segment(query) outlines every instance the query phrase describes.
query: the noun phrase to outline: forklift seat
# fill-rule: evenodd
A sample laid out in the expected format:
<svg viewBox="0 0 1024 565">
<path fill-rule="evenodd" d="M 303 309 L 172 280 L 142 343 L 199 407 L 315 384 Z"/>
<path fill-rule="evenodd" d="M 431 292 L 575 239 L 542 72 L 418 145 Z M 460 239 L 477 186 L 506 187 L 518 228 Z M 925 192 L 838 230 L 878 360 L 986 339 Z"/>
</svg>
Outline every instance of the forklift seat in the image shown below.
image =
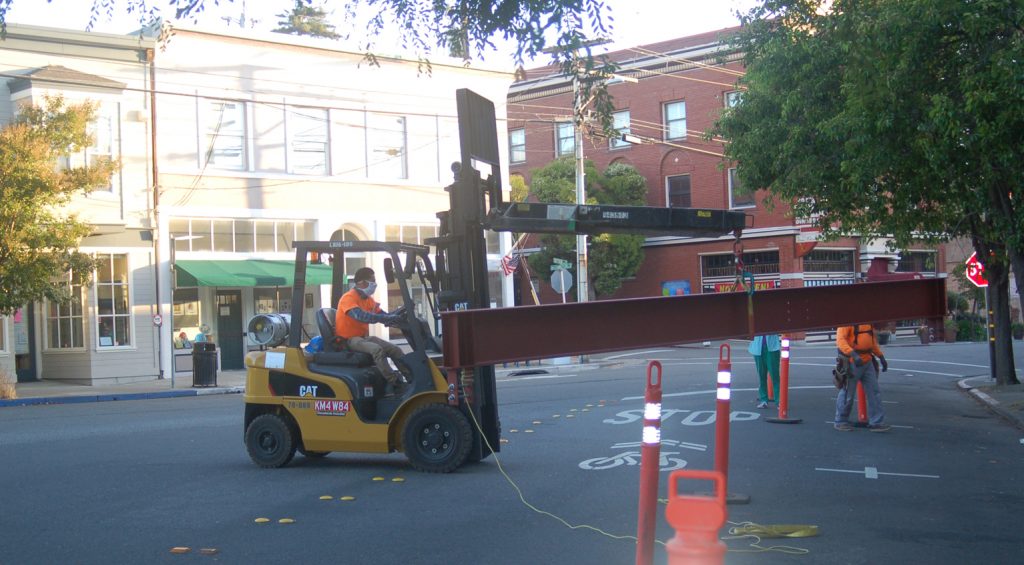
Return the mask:
<svg viewBox="0 0 1024 565">
<path fill-rule="evenodd" d="M 332 308 L 321 308 L 316 313 L 316 321 L 318 329 L 324 345 L 325 350 L 332 351 L 335 350 L 328 345 L 334 343 L 335 331 L 336 309 Z"/>
<path fill-rule="evenodd" d="M 316 321 L 323 343 L 323 351 L 314 354 L 314 364 L 325 365 L 350 365 L 360 367 L 367 367 L 373 365 L 373 358 L 368 354 L 349 350 L 344 347 L 344 340 L 335 338 L 335 331 L 336 309 L 332 308 L 322 308 L 316 312 Z M 314 365 L 312 369 L 317 370 Z"/>
</svg>

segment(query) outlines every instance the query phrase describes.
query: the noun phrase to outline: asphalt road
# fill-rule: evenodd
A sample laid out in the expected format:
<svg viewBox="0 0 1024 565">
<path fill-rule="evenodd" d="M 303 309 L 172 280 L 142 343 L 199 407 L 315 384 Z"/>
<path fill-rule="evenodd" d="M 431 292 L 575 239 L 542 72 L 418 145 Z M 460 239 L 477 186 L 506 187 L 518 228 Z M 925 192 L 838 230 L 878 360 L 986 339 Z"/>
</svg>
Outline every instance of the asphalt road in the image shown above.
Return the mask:
<svg viewBox="0 0 1024 565">
<path fill-rule="evenodd" d="M 333 454 L 319 461 L 298 456 L 286 469 L 263 470 L 250 463 L 242 444 L 242 397 L 238 395 L 10 408 L 0 411 L 0 564 L 61 563 L 425 563 L 429 564 L 634 563 L 639 452 L 646 362 L 657 358 L 664 365 L 660 498 L 665 498 L 671 468 L 711 469 L 714 461 L 714 382 L 719 350 L 688 347 L 601 357 L 603 369 L 503 377 L 498 388 L 505 441 L 498 455 L 445 476 L 412 472 L 402 455 Z M 831 349 L 825 346 L 794 349 L 790 417 L 803 419 L 799 425 L 765 423 L 772 413 L 754 408 L 756 376 L 742 343 L 733 352 L 734 379 L 728 492 L 751 497 L 749 504 L 728 506 L 730 523 L 817 525 L 819 536 L 793 539 L 727 539 L 727 563 L 1009 563 L 1024 556 L 1024 539 L 1017 525 L 1024 510 L 1022 435 L 954 385 L 958 377 L 985 373 L 987 353 L 982 345 L 893 346 L 886 351 L 891 367 L 881 380 L 890 433 L 838 432 L 832 429 Z M 657 539 L 665 541 L 673 536 L 659 505 Z M 681 491 L 710 490 L 708 482 L 685 481 Z M 655 548 L 655 563 L 666 562 L 665 549 Z"/>
</svg>

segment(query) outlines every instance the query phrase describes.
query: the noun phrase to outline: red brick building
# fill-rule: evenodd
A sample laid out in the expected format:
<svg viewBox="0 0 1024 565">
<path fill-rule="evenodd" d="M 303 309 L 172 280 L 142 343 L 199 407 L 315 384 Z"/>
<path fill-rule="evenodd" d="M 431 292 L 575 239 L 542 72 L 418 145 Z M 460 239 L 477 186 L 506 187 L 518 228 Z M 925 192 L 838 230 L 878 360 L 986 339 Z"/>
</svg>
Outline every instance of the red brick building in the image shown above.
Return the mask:
<svg viewBox="0 0 1024 565">
<path fill-rule="evenodd" d="M 896 253 L 887 252 L 883 241 L 867 242 L 854 238 L 818 243 L 810 225 L 790 217 L 784 205 L 768 211 L 763 203 L 766 192 L 746 193 L 735 190 L 735 165 L 722 160 L 722 142 L 703 138 L 723 110 L 741 100 L 734 83 L 743 72 L 739 54 L 728 52 L 723 39 L 734 28 L 608 53 L 620 66 L 619 75 L 636 79 L 635 83 L 613 79 L 608 89 L 614 98 L 616 127 L 644 141 L 641 145 L 584 134 L 584 157 L 603 171 L 611 162 L 633 165 L 648 181 L 647 205 L 741 210 L 753 216 L 742 236 L 745 266 L 755 275 L 757 289 L 849 283 L 866 276 L 871 262 L 890 271 L 917 271 L 929 276 L 944 276 L 941 251 L 923 249 Z M 553 66 L 529 70 L 511 87 L 508 99 L 510 174 L 521 176 L 529 185 L 531 172 L 562 156 L 574 156 L 572 82 Z M 616 298 L 725 291 L 731 289 L 736 277 L 733 255 L 734 237 L 715 238 L 650 237 L 645 243 L 645 261 L 635 277 L 625 281 Z M 547 268 L 534 266 L 541 280 L 538 285 L 544 303 L 559 300 L 546 282 Z"/>
</svg>

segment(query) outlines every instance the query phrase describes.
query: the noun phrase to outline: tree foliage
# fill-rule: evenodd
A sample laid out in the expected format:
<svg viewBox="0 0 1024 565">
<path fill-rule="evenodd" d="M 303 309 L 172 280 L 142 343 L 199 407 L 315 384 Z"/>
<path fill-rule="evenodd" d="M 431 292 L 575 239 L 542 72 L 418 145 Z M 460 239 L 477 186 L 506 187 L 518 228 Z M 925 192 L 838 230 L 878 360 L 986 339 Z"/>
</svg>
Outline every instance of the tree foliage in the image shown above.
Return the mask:
<svg viewBox="0 0 1024 565">
<path fill-rule="evenodd" d="M 430 57 L 436 48 L 445 54 L 472 60 L 497 49 L 496 40 L 513 44 L 513 63 L 519 65 L 544 53 L 550 53 L 552 64 L 560 65 L 565 76 L 579 76 L 580 99 L 592 105 L 595 119 L 607 135 L 615 135 L 612 115 L 614 104 L 605 84 L 607 77 L 619 67 L 604 57 L 594 57 L 591 48 L 592 41 L 613 36 L 611 9 L 601 0 L 464 0 L 452 1 L 424 0 L 351 0 L 343 3 L 343 17 L 352 31 L 345 34 L 346 38 L 354 33 L 369 64 L 376 64 L 376 39 L 386 32 L 398 32 L 398 47 L 417 56 L 422 68 L 430 69 Z M 335 38 L 335 30 L 320 18 L 312 0 L 262 0 L 295 5 L 278 31 Z M 93 0 L 87 30 L 98 22 L 111 19 L 116 11 L 125 10 L 138 16 L 140 27 L 147 25 L 162 15 L 154 0 Z M 174 20 L 198 20 L 209 4 L 232 3 L 236 0 L 166 0 L 174 12 Z M 15 0 L 0 0 L 0 32 L 6 29 L 6 14 Z M 22 2 L 40 0 L 16 0 Z"/>
<path fill-rule="evenodd" d="M 588 273 L 590 286 L 596 297 L 609 296 L 619 289 L 622 279 L 635 275 L 643 260 L 643 236 L 620 234 L 603 234 L 588 238 Z M 612 164 L 602 174 L 591 161 L 584 161 L 585 191 L 588 204 L 644 205 L 647 180 L 633 167 L 621 164 Z M 532 172 L 531 194 L 541 202 L 552 203 L 576 203 L 575 162 L 572 158 L 562 158 Z M 570 270 L 576 278 L 576 236 L 554 235 L 549 234 L 541 237 L 541 251 L 528 257 L 528 261 L 535 272 L 546 273 L 554 258 L 566 260 L 573 266 Z"/>
<path fill-rule="evenodd" d="M 100 160 L 83 167 L 61 168 L 56 167 L 59 157 L 80 151 L 92 143 L 86 127 L 95 115 L 95 105 L 88 103 L 69 105 L 60 97 L 46 98 L 43 105 L 22 108 L 18 118 L 0 131 L 0 314 L 9 314 L 29 302 L 44 299 L 62 301 L 68 298 L 65 287 L 53 283 L 70 272 L 73 282 L 81 284 L 89 280 L 93 265 L 91 257 L 76 251 L 81 240 L 91 228 L 61 210 L 75 194 L 108 184 L 118 164 L 109 160 Z"/>
<path fill-rule="evenodd" d="M 795 215 L 812 219 L 825 237 L 856 233 L 868 238 L 891 237 L 893 247 L 904 248 L 915 241 L 937 242 L 960 236 L 969 237 L 985 263 L 997 316 L 997 375 L 1009 382 L 1015 381 L 1009 337 L 1007 266 L 1021 257 L 1024 217 L 1020 204 L 1024 162 L 1018 157 L 1024 144 L 1024 31 L 1024 4 L 1016 0 L 836 0 L 829 5 L 809 0 L 767 0 L 743 18 L 744 30 L 735 41 L 745 54 L 746 75 L 739 81 L 745 90 L 742 104 L 725 112 L 711 133 L 727 138 L 726 156 L 739 163 L 738 173 L 745 186 L 768 188 L 770 199 L 792 206 Z"/>
<path fill-rule="evenodd" d="M 287 34 L 317 37 L 331 39 L 337 39 L 342 36 L 335 31 L 335 27 L 327 19 L 327 13 L 321 5 L 311 5 L 308 0 L 295 0 L 295 4 L 291 11 L 278 14 L 277 17 L 281 18 L 274 32 Z"/>
</svg>

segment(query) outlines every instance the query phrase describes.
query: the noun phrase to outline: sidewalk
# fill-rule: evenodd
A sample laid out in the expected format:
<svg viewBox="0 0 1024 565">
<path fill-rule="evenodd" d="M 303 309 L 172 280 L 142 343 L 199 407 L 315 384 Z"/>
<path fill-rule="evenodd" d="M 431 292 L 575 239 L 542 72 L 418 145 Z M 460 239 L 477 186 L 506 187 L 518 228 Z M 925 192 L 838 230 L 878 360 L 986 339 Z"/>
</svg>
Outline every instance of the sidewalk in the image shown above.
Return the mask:
<svg viewBox="0 0 1024 565">
<path fill-rule="evenodd" d="M 175 377 L 172 388 L 172 379 L 153 380 L 135 383 L 89 386 L 47 380 L 23 383 L 18 383 L 16 387 L 17 399 L 10 400 L 0 399 L 0 407 L 111 401 L 120 400 L 133 400 L 221 394 L 236 394 L 244 392 L 245 378 L 245 370 L 217 371 L 216 386 L 194 387 L 191 374 Z"/>
<path fill-rule="evenodd" d="M 49 380 L 20 383 L 16 385 L 17 398 L 12 400 L 0 399 L 0 407 L 58 404 L 181 397 L 220 394 L 240 394 L 245 392 L 246 371 L 242 370 L 218 371 L 215 386 L 194 387 L 191 373 L 175 377 L 172 387 L 172 379 L 152 380 L 134 383 L 88 386 Z M 546 359 L 544 363 L 533 362 L 528 366 L 524 363 L 495 368 L 498 376 L 533 374 L 539 372 L 554 373 L 600 368 L 599 364 L 586 365 L 574 364 L 553 364 Z"/>
<path fill-rule="evenodd" d="M 986 405 L 994 412 L 1024 431 L 1024 384 L 998 386 L 990 376 L 978 376 L 961 379 L 958 383 L 960 387 Z"/>
</svg>

